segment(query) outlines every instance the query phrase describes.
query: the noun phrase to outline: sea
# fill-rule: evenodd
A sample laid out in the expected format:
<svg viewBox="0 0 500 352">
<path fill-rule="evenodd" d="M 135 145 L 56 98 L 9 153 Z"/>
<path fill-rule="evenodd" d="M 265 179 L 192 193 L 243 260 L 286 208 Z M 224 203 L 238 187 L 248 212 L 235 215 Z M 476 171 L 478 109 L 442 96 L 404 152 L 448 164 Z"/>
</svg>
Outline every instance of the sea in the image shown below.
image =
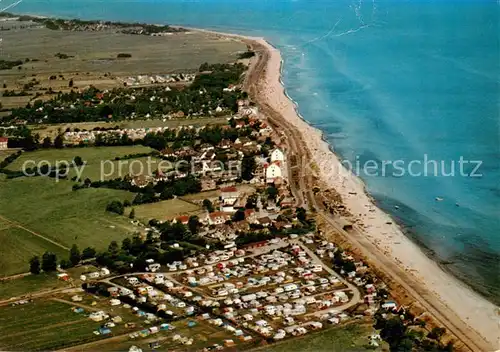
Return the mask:
<svg viewBox="0 0 500 352">
<path fill-rule="evenodd" d="M 288 95 L 296 102 L 303 119 L 324 132 L 324 137 L 340 157 L 365 182 L 367 190 L 381 207 L 400 223 L 406 234 L 447 270 L 495 303 L 500 304 L 500 43 L 499 1 L 467 0 L 121 0 L 25 0 L 8 11 L 60 17 L 176 24 L 263 37 L 280 50 L 283 57 L 282 79 Z"/>
</svg>

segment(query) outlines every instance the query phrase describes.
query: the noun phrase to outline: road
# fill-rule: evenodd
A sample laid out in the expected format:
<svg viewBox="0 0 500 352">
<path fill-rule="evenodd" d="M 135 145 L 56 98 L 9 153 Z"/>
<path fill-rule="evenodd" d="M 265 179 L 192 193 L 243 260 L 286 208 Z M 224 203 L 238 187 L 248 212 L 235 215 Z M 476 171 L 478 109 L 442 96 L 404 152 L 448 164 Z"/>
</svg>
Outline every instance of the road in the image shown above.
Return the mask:
<svg viewBox="0 0 500 352">
<path fill-rule="evenodd" d="M 372 243 L 367 239 L 360 228 L 354 227 L 353 231 L 348 233 L 342 228 L 341 219 L 321 210 L 322 209 L 316 202 L 313 192 L 314 183 L 311 174 L 306 172 L 306 168 L 302 167 L 307 160 L 311 160 L 310 153 L 298 130 L 281 116 L 270 104 L 267 97 L 260 94 L 264 89 L 267 64 L 270 54 L 262 44 L 250 40 L 246 41 L 252 48 L 256 54 L 252 68 L 247 75 L 245 86 L 249 94 L 272 126 L 286 136 L 287 146 L 287 157 L 298 158 L 299 162 L 293 166 L 299 165 L 298 174 L 290 178 L 290 186 L 293 194 L 299 199 L 298 203 L 308 207 L 314 211 L 349 241 L 354 246 L 361 250 L 366 257 L 378 268 L 386 273 L 405 289 L 410 296 L 429 312 L 433 318 L 450 332 L 472 351 L 492 351 L 491 345 L 481 336 L 463 321 L 435 295 L 424 287 L 413 285 L 415 279 L 398 266 L 394 260 L 383 253 Z"/>
</svg>

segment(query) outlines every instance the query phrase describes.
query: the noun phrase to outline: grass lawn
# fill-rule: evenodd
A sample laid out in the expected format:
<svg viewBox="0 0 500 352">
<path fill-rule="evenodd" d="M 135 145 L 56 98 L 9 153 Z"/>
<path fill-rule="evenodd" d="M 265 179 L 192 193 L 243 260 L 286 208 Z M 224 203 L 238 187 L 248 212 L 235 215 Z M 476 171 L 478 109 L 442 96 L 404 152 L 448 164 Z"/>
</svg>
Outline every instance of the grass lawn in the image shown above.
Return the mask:
<svg viewBox="0 0 500 352">
<path fill-rule="evenodd" d="M 54 253 L 60 258 L 66 258 L 68 255 L 68 251 L 25 230 L 17 227 L 11 227 L 0 231 L 0 241 L 2 244 L 2 254 L 0 257 L 0 276 L 6 276 L 22 272 L 29 272 L 29 261 L 32 256 L 37 255 L 40 257 L 46 251 L 50 251 Z"/>
<path fill-rule="evenodd" d="M 169 220 L 181 215 L 199 215 L 204 211 L 199 207 L 191 203 L 178 199 L 171 199 L 169 200 L 136 206 L 132 207 L 135 209 L 135 215 L 137 219 L 148 221 L 151 219 L 164 220 Z M 125 213 L 127 216 L 132 208 L 128 208 Z"/>
<path fill-rule="evenodd" d="M 27 167 L 33 167 L 35 162 L 37 164 L 42 161 L 48 161 L 53 167 L 59 161 L 64 161 L 70 163 L 76 156 L 80 156 L 85 161 L 87 165 L 100 165 L 102 160 L 114 160 L 115 157 L 122 157 L 129 154 L 146 153 L 153 151 L 151 148 L 140 146 L 118 146 L 116 147 L 95 147 L 75 148 L 55 149 L 39 150 L 32 152 L 26 152 L 11 164 L 9 165 L 8 169 L 13 170 L 22 170 L 24 162 L 35 161 L 27 165 Z"/>
<path fill-rule="evenodd" d="M 20 278 L 9 280 L 4 280 L 0 281 L 0 300 L 7 299 L 11 297 L 16 297 L 38 292 L 39 291 L 44 291 L 56 288 L 61 288 L 69 285 L 65 282 L 57 279 L 56 274 L 42 274 L 38 275 L 31 275 Z M 0 308 L 0 310 L 4 308 Z"/>
<path fill-rule="evenodd" d="M 8 199 L 8 202 L 0 202 L 0 215 L 10 220 L 18 222 L 28 229 L 68 247 L 75 243 L 82 249 L 88 246 L 93 246 L 99 249 L 107 247 L 112 240 L 120 241 L 137 229 L 124 217 L 108 213 L 105 210 L 107 204 L 112 200 L 133 200 L 134 194 L 130 192 L 107 189 L 83 189 L 73 192 L 72 187 L 73 183 L 68 181 L 55 182 L 54 179 L 43 177 L 23 178 L 8 180 L 0 178 L 0 199 Z"/>
<path fill-rule="evenodd" d="M 48 350 L 81 342 L 96 338 L 92 331 L 98 328 L 99 324 L 88 319 L 82 314 L 78 314 L 71 311 L 71 306 L 63 303 L 47 300 L 36 300 L 27 304 L 18 306 L 7 306 L 0 308 L 0 329 L 2 333 L 0 337 L 0 347 L 4 350 Z"/>
<path fill-rule="evenodd" d="M 303 337 L 290 339 L 270 346 L 263 349 L 267 352 L 287 352 L 291 351 L 298 352 L 345 352 L 350 351 L 354 352 L 367 351 L 381 351 L 384 349 L 375 349 L 367 348 L 368 344 L 368 337 L 372 332 L 372 328 L 366 325 L 351 324 L 341 327 L 336 327 L 310 334 Z"/>
</svg>

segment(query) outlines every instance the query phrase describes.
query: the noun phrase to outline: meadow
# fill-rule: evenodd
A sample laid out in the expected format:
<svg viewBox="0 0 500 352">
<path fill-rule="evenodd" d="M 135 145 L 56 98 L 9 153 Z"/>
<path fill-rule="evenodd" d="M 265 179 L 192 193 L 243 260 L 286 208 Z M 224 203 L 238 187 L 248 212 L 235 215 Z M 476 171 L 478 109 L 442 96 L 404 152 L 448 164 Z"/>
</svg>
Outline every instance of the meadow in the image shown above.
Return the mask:
<svg viewBox="0 0 500 352">
<path fill-rule="evenodd" d="M 89 188 L 76 191 L 72 191 L 73 182 L 67 181 L 54 182 L 54 179 L 43 177 L 23 177 L 10 180 L 0 179 L 0 199 L 8 199 L 8 202 L 0 202 L 0 216 L 8 220 L 13 221 L 35 233 L 68 248 L 75 243 L 82 249 L 88 246 L 92 246 L 101 249 L 107 247 L 110 241 L 115 240 L 120 241 L 138 229 L 125 218 L 105 212 L 106 204 L 113 200 L 130 201 L 135 197 L 133 193 L 118 190 Z M 39 255 L 44 252 L 31 252 L 27 250 L 24 256 L 29 257 L 35 254 Z M 26 248 L 37 249 L 36 244 Z M 25 267 L 20 267 L 18 271 L 22 272 Z M 45 248 L 49 249 L 53 247 L 48 244 Z M 5 256 L 10 256 L 10 252 L 6 252 Z"/>
<path fill-rule="evenodd" d="M 12 226 L 6 229 L 0 230 L 0 241 L 2 244 L 2 254 L 0 257 L 0 276 L 6 276 L 22 272 L 29 272 L 29 259 L 35 254 L 41 254 L 47 251 L 53 252 L 60 258 L 66 258 L 68 255 L 68 251 L 58 246 L 19 227 Z"/>
<path fill-rule="evenodd" d="M 0 280 L 0 300 L 4 300 L 13 297 L 17 297 L 42 291 L 60 288 L 69 287 L 67 282 L 57 279 L 56 274 L 50 273 L 44 273 L 37 275 L 31 275 L 9 280 Z"/>
<path fill-rule="evenodd" d="M 240 53 L 246 51 L 246 45 L 234 39 L 221 38 L 212 34 L 198 32 L 178 33 L 160 37 L 153 36 L 120 34 L 106 31 L 94 32 L 49 30 L 45 28 L 19 28 L 20 23 L 16 21 L 4 21 L 1 26 L 13 28 L 2 33 L 2 53 L 10 59 L 27 61 L 21 67 L 0 71 L 0 81 L 5 82 L 9 90 L 20 89 L 34 78 L 40 82 L 33 91 L 41 88 L 65 91 L 69 90 L 69 81 L 73 80 L 74 84 L 73 88 L 83 88 L 93 85 L 103 90 L 124 85 L 118 78 L 148 74 L 161 74 L 196 71 L 202 63 L 223 63 L 236 61 Z M 2 99 L 3 106 L 9 108 L 25 105 L 34 96 L 23 96 L 21 97 L 6 97 Z M 118 53 L 126 53 L 132 56 L 125 59 L 117 59 Z M 68 58 L 60 58 L 55 55 L 61 53 Z M 56 79 L 48 79 L 55 74 Z M 40 98 L 47 99 L 48 95 Z"/>
<path fill-rule="evenodd" d="M 84 315 L 72 312 L 70 305 L 50 300 L 36 300 L 24 305 L 0 307 L 0 329 L 2 333 L 0 337 L 0 348 L 3 350 L 18 351 L 35 350 L 48 350 L 53 349 L 97 338 L 92 332 L 98 328 L 99 324 L 87 319 Z"/>
<path fill-rule="evenodd" d="M 85 161 L 87 165 L 100 165 L 102 160 L 113 160 L 117 157 L 121 157 L 132 154 L 149 153 L 153 151 L 153 149 L 142 146 L 119 146 L 115 147 L 93 147 L 75 148 L 53 149 L 42 149 L 32 152 L 24 152 L 21 156 L 8 166 L 8 169 L 13 170 L 21 170 L 26 163 L 26 167 L 32 167 L 42 161 L 45 161 L 54 166 L 58 161 L 71 163 L 76 156 L 80 156 Z"/>
<path fill-rule="evenodd" d="M 140 220 L 149 221 L 150 219 L 154 219 L 162 221 L 169 220 L 182 215 L 200 215 L 204 212 L 200 207 L 196 205 L 177 198 L 158 202 L 131 207 L 126 210 L 127 215 L 131 210 L 133 208 L 135 212 L 135 217 Z"/>
<path fill-rule="evenodd" d="M 384 351 L 382 347 L 378 348 L 368 347 L 368 337 L 370 336 L 372 328 L 368 325 L 350 324 L 349 325 L 330 328 L 323 330 L 301 337 L 283 341 L 265 348 L 265 352 L 286 352 L 290 351 L 305 352 L 349 352 L 372 351 Z"/>
</svg>

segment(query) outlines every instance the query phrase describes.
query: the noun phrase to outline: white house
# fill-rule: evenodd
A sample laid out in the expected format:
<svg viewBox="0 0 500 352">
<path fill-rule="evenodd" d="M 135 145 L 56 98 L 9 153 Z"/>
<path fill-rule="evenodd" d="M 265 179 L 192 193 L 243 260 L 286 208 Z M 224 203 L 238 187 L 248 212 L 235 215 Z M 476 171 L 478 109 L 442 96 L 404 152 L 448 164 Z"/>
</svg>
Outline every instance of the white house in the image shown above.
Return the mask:
<svg viewBox="0 0 500 352">
<path fill-rule="evenodd" d="M 9 148 L 8 147 L 8 138 L 4 137 L 0 137 L 0 150 L 5 149 Z"/>
<path fill-rule="evenodd" d="M 239 196 L 239 192 L 237 188 L 233 186 L 229 186 L 231 187 L 225 187 L 220 189 L 221 193 L 221 200 L 223 204 L 229 204 L 233 205 L 237 200 Z"/>
<path fill-rule="evenodd" d="M 272 183 L 274 182 L 276 178 L 281 178 L 282 176 L 282 171 L 278 163 L 273 163 L 268 166 L 267 166 L 265 174 L 267 183 Z"/>
<path fill-rule="evenodd" d="M 285 160 L 284 154 L 278 147 L 271 152 L 270 158 L 271 162 L 273 162 L 277 161 L 282 162 Z"/>
</svg>

